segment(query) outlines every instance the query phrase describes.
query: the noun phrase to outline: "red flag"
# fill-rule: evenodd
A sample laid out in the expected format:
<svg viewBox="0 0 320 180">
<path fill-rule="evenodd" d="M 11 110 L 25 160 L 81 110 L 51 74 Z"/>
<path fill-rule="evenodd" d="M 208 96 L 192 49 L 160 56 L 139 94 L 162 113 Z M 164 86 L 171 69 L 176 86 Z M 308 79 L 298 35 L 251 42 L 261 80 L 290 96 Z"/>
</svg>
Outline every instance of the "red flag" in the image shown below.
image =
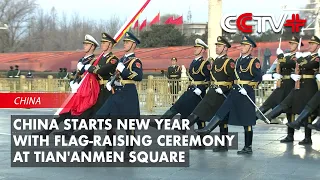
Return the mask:
<svg viewBox="0 0 320 180">
<path fill-rule="evenodd" d="M 179 25 L 183 24 L 183 16 L 180 16 L 180 17 L 174 20 L 172 20 L 174 21 L 170 23 L 172 24 Z"/>
<path fill-rule="evenodd" d="M 165 24 L 173 24 L 171 23 L 175 20 L 173 20 L 173 17 L 174 16 L 170 17 L 165 21 Z"/>
<path fill-rule="evenodd" d="M 139 25 L 138 20 L 137 20 L 134 25 L 133 29 L 139 28 L 138 27 Z"/>
<path fill-rule="evenodd" d="M 145 19 L 141 24 L 139 29 L 140 31 L 144 28 L 146 27 L 147 23 L 147 19 Z"/>
<path fill-rule="evenodd" d="M 152 25 L 160 22 L 160 13 L 158 13 L 156 17 L 149 23 L 149 27 L 150 26 Z"/>
</svg>

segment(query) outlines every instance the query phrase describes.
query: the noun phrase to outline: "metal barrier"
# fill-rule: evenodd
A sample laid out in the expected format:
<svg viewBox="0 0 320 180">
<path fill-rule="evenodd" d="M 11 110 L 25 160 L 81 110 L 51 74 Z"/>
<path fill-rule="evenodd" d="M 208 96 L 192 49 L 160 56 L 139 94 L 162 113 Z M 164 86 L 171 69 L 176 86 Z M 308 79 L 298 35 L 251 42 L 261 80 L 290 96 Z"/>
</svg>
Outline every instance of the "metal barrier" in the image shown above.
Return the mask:
<svg viewBox="0 0 320 180">
<path fill-rule="evenodd" d="M 162 77 L 153 77 L 151 74 L 148 78 L 136 83 L 137 88 L 139 95 L 140 104 L 140 108 L 148 112 L 153 112 L 156 110 L 169 108 L 183 93 L 187 88 L 190 82 L 186 79 L 176 80 L 170 80 L 166 78 Z M 53 76 L 49 75 L 48 78 L 38 79 L 39 78 L 29 79 L 24 76 L 19 77 L 21 78 L 0 78 L 0 91 L 3 92 L 70 92 L 69 80 L 59 79 L 53 79 Z M 263 81 L 258 87 L 255 91 L 256 95 L 256 103 L 259 107 L 262 104 L 275 88 L 275 81 Z"/>
</svg>

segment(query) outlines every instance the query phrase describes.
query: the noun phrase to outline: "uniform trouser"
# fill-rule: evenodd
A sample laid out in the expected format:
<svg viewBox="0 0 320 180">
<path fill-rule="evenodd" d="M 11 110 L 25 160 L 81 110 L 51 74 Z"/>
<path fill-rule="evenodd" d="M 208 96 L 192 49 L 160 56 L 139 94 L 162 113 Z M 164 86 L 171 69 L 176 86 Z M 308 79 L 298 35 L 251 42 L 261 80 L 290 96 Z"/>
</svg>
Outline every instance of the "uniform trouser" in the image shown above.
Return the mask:
<svg viewBox="0 0 320 180">
<path fill-rule="evenodd" d="M 245 147 L 251 147 L 252 145 L 253 135 L 252 126 L 244 126 L 245 136 Z"/>
</svg>

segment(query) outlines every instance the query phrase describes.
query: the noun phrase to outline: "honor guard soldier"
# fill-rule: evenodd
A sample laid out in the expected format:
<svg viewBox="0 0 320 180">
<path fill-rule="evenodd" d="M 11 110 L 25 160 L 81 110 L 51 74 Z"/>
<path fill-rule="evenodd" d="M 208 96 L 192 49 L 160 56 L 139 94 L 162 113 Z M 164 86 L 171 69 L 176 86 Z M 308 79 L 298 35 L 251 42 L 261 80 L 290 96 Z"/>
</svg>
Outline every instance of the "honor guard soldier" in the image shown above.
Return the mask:
<svg viewBox="0 0 320 180">
<path fill-rule="evenodd" d="M 211 66 L 209 62 L 202 57 L 208 47 L 201 39 L 195 39 L 194 51 L 195 59 L 191 63 L 189 68 L 188 73 L 190 84 L 188 88 L 177 101 L 173 106 L 162 115 L 161 119 L 172 119 L 176 114 L 180 113 L 181 115 L 180 119 L 185 119 L 191 114 L 194 109 L 205 95 L 210 79 L 210 74 Z M 198 128 L 204 128 L 205 124 L 204 118 L 203 121 L 197 121 Z M 153 122 L 149 125 L 157 128 L 157 123 Z"/>
<path fill-rule="evenodd" d="M 296 63 L 295 74 L 291 74 L 291 78 L 295 81 L 295 87 L 284 100 L 269 113 L 266 117 L 269 119 L 273 119 L 280 115 L 283 112 L 291 109 L 292 114 L 300 114 L 309 101 L 317 91 L 318 89 L 316 81 L 314 77 L 315 72 L 319 67 L 319 57 L 317 53 L 319 46 L 320 42 L 319 37 L 313 36 L 309 42 L 309 48 L 310 52 L 306 53 L 296 52 L 296 59 L 297 57 Z M 300 145 L 312 144 L 311 135 L 311 129 L 308 128 L 308 123 L 311 124 L 312 120 L 311 116 L 307 116 L 302 120 L 307 123 L 305 123 L 305 139 L 299 142 Z M 303 121 L 298 120 L 300 121 L 289 123 L 287 125 L 292 128 L 297 128 L 297 125 Z"/>
<path fill-rule="evenodd" d="M 211 84 L 210 88 L 208 92 L 194 110 L 192 114 L 188 118 L 190 122 L 189 126 L 191 127 L 194 123 L 200 120 L 200 122 L 209 121 L 215 114 L 224 101 L 229 92 L 232 87 L 233 82 L 234 78 L 234 73 L 235 61 L 227 56 L 227 51 L 231 46 L 229 42 L 222 36 L 218 36 L 216 44 L 216 53 L 218 56 L 213 62 L 211 72 L 210 71 L 211 79 Z M 227 135 L 228 133 L 227 121 L 220 122 L 220 135 Z M 228 151 L 227 146 L 219 146 L 213 150 L 216 151 Z"/>
<path fill-rule="evenodd" d="M 274 108 L 282 102 L 288 95 L 294 87 L 295 83 L 290 76 L 294 71 L 296 64 L 296 58 L 295 56 L 298 49 L 299 41 L 298 37 L 293 36 L 291 41 L 289 41 L 290 47 L 290 53 L 285 54 L 279 47 L 277 50 L 277 63 L 276 72 L 272 73 L 273 78 L 277 80 L 277 87 L 267 99 L 259 109 L 262 113 L 266 113 L 269 110 Z M 282 143 L 293 142 L 294 138 L 294 128 L 287 128 L 287 136 L 283 139 L 279 141 Z M 287 120 L 290 122 L 294 121 L 294 114 L 291 113 L 289 108 L 286 112 Z M 266 119 L 262 116 L 260 112 L 256 111 L 256 116 L 260 119 L 266 122 Z M 303 46 L 303 43 L 300 44 Z"/>
<path fill-rule="evenodd" d="M 228 119 L 228 124 L 233 125 L 240 126 L 244 126 L 245 136 L 245 145 L 242 150 L 237 152 L 239 154 L 252 154 L 252 141 L 253 135 L 252 126 L 256 124 L 255 105 L 249 100 L 255 101 L 255 94 L 254 90 L 262 80 L 261 66 L 259 60 L 251 55 L 252 50 L 256 47 L 256 43 L 248 36 L 244 36 L 241 43 L 241 57 L 238 58 L 235 65 L 235 72 L 234 70 L 235 80 L 232 89 L 224 102 L 220 107 L 216 113 L 212 118 L 209 123 L 205 128 L 201 129 L 195 130 L 196 133 L 201 134 L 208 134 L 218 125 L 226 118 Z"/>
<path fill-rule="evenodd" d="M 80 85 L 79 84 L 82 79 L 83 73 L 86 71 L 85 68 L 88 69 L 95 60 L 94 52 L 97 46 L 98 48 L 99 44 L 91 35 L 86 35 L 84 40 L 83 43 L 83 49 L 85 53 L 85 56 L 78 61 L 77 68 L 77 74 L 74 80 L 70 82 L 70 86 L 72 90 L 73 93 L 76 93 Z M 55 118 L 58 124 L 62 122 L 66 119 L 79 118 L 89 118 L 90 115 L 92 115 L 92 108 L 90 108 L 82 113 L 82 114 L 78 116 L 74 116 L 71 114 L 71 110 L 67 108 L 64 108 L 68 110 L 68 112 L 64 112 L 64 111 L 60 113 L 59 117 Z M 66 130 L 58 132 L 56 132 L 53 134 L 65 135 L 66 137 L 67 138 L 71 136 L 73 132 L 72 128 L 71 130 Z M 44 130 L 39 132 L 33 133 L 31 134 L 38 135 L 46 135 L 50 134 L 53 130 Z M 85 102 L 80 102 L 83 103 L 87 103 Z"/>
<path fill-rule="evenodd" d="M 118 63 L 118 58 L 112 53 L 112 49 L 113 47 L 117 42 L 110 35 L 106 33 L 102 33 L 101 46 L 102 47 L 100 47 L 104 54 L 103 54 L 98 63 L 94 63 L 97 65 L 86 65 L 85 68 L 88 72 L 96 75 L 100 85 L 100 89 L 98 98 L 96 103 L 92 108 L 91 112 L 90 117 L 94 116 L 96 113 L 102 106 L 107 100 L 112 93 L 106 89 L 106 85 L 111 76 L 115 71 Z M 76 135 L 86 134 L 90 136 L 89 140 L 92 140 L 94 132 L 93 130 L 89 130 L 89 132 L 82 132 L 84 131 L 75 132 Z M 89 144 L 85 149 L 84 151 L 88 151 L 92 150 L 92 144 Z M 108 145 L 105 150 L 109 150 L 110 148 Z"/>
<path fill-rule="evenodd" d="M 171 60 L 172 65 L 168 67 L 168 73 L 167 77 L 169 80 L 169 86 L 172 97 L 173 103 L 175 102 L 175 97 L 178 93 L 180 89 L 179 85 L 179 81 L 181 77 L 181 68 L 178 64 L 177 66 L 177 58 L 173 57 Z"/>
<path fill-rule="evenodd" d="M 126 32 L 124 39 L 124 49 L 126 53 L 119 61 L 118 65 L 116 66 L 115 81 L 111 81 L 107 83 L 107 87 L 110 91 L 114 89 L 114 94 L 112 94 L 99 110 L 96 114 L 99 117 L 124 118 L 140 118 L 140 113 L 139 100 L 137 91 L 135 83 L 142 80 L 143 75 L 142 64 L 141 60 L 136 57 L 134 52 L 137 45 L 141 43 L 131 32 Z M 134 146 L 128 146 L 125 150 L 125 159 L 128 160 L 130 151 L 133 151 Z M 125 132 L 129 135 L 135 136 L 135 130 L 128 130 Z M 110 130 L 115 135 L 114 129 Z M 115 121 L 113 119 L 113 124 Z M 112 86 L 115 85 L 115 87 Z M 113 89 L 110 88 L 113 87 Z"/>
<path fill-rule="evenodd" d="M 14 73 L 13 66 L 10 66 L 10 69 L 7 73 L 7 78 L 13 78 L 14 74 L 12 73 Z"/>
</svg>

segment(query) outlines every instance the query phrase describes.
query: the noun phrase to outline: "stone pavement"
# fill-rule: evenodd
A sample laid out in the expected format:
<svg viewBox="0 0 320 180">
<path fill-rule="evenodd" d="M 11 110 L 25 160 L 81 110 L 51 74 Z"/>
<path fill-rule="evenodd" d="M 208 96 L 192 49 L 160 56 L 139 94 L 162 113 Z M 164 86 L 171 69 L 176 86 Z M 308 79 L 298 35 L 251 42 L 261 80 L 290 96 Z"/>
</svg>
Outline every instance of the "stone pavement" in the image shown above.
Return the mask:
<svg viewBox="0 0 320 180">
<path fill-rule="evenodd" d="M 240 179 L 247 180 L 268 179 L 272 180 L 283 179 L 293 180 L 320 179 L 320 132 L 313 132 L 313 146 L 302 146 L 298 145 L 298 141 L 303 139 L 304 135 L 303 130 L 296 131 L 295 137 L 296 141 L 292 144 L 283 144 L 279 143 L 279 139 L 285 137 L 286 126 L 282 125 L 267 125 L 260 123 L 254 127 L 253 154 L 245 156 L 240 156 L 236 154 L 236 150 L 231 150 L 226 153 L 214 153 L 210 150 L 194 150 L 190 152 L 190 166 L 186 168 L 120 168 L 122 167 L 114 168 L 24 168 L 10 168 L 10 115 L 33 114 L 52 114 L 54 110 L 46 109 L 1 109 L 0 114 L 0 180 L 55 180 L 59 179 L 66 180 L 99 180 L 103 179 L 112 180 L 151 180 L 155 179 L 162 180 L 214 180 L 212 179 L 224 180 Z M 243 147 L 243 127 L 230 126 L 230 132 L 239 132 L 239 148 Z"/>
</svg>

